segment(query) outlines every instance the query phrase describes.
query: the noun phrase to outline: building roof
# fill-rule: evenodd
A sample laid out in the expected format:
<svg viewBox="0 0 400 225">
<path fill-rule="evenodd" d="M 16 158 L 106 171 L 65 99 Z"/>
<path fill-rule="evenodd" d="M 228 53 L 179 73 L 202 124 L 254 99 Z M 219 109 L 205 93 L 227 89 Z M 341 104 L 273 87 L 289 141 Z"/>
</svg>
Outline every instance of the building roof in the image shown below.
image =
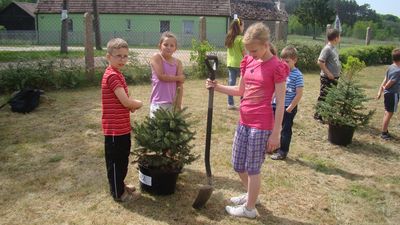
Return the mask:
<svg viewBox="0 0 400 225">
<path fill-rule="evenodd" d="M 230 16 L 230 0 L 97 0 L 98 10 L 100 14 L 132 14 L 179 15 L 213 16 Z M 61 13 L 62 4 L 63 0 L 38 0 L 38 4 L 36 13 Z M 77 13 L 92 12 L 92 0 L 69 0 L 69 13 Z"/>
<path fill-rule="evenodd" d="M 285 10 L 279 10 L 273 0 L 231 0 L 231 13 L 236 14 L 240 17 L 246 20 L 254 20 L 263 21 L 270 20 L 277 21 L 275 20 L 284 21 L 288 21 L 288 16 Z"/>
<path fill-rule="evenodd" d="M 14 1 L 10 3 L 6 8 L 10 6 L 11 4 L 15 4 L 16 5 L 28 14 L 33 17 L 35 17 L 34 13 L 35 13 L 36 8 L 37 4 L 35 3 L 19 2 Z M 3 11 L 5 9 L 4 7 Z"/>
</svg>

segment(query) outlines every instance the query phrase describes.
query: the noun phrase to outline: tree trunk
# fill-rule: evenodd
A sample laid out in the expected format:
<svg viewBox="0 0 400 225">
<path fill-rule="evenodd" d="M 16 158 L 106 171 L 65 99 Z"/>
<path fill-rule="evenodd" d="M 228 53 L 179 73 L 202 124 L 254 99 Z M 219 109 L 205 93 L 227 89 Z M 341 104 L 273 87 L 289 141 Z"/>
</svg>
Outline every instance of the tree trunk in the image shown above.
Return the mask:
<svg viewBox="0 0 400 225">
<path fill-rule="evenodd" d="M 93 10 L 93 21 L 95 37 L 95 45 L 97 50 L 102 50 L 101 43 L 101 37 L 100 26 L 99 15 L 98 11 L 97 0 L 92 0 Z"/>
<path fill-rule="evenodd" d="M 316 40 L 316 23 L 314 20 L 313 27 L 313 40 Z"/>
<path fill-rule="evenodd" d="M 66 54 L 64 53 L 68 53 L 68 11 L 67 13 L 68 8 L 68 4 L 67 0 L 63 0 L 62 7 L 62 20 L 61 33 L 60 48 L 60 52 Z"/>
</svg>

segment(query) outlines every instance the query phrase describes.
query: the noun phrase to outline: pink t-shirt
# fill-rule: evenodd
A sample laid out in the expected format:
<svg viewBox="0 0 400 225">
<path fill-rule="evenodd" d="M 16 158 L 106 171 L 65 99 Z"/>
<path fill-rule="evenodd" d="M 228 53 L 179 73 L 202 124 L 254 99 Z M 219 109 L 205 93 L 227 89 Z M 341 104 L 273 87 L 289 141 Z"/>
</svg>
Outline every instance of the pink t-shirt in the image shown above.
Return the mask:
<svg viewBox="0 0 400 225">
<path fill-rule="evenodd" d="M 257 60 L 250 56 L 245 56 L 241 63 L 241 69 L 242 79 L 244 79 L 245 90 L 240 106 L 240 123 L 244 125 L 262 130 L 272 130 L 274 125 L 274 120 L 273 111 L 271 106 L 271 102 L 275 89 L 275 83 L 285 82 L 290 71 L 288 65 L 275 56 L 264 62 Z"/>
</svg>

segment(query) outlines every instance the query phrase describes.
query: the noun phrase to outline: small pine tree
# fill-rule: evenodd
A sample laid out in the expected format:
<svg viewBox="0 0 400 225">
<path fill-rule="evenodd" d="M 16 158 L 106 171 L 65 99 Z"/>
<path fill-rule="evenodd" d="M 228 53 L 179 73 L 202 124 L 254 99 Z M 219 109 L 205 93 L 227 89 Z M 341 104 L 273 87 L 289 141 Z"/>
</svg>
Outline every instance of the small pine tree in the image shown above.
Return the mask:
<svg viewBox="0 0 400 225">
<path fill-rule="evenodd" d="M 367 108 L 363 104 L 369 100 L 361 87 L 354 78 L 355 75 L 365 67 L 365 63 L 354 57 L 350 56 L 347 61 L 347 63 L 343 65 L 344 75 L 339 80 L 338 85 L 328 88 L 325 100 L 318 103 L 317 106 L 317 112 L 322 116 L 323 120 L 329 124 L 337 126 L 347 126 L 356 128 L 356 127 L 368 124 L 369 121 L 375 111 L 374 110 L 370 110 L 365 113 Z"/>
<path fill-rule="evenodd" d="M 193 146 L 188 143 L 194 139 L 195 132 L 190 131 L 190 123 L 188 123 L 186 119 L 191 114 L 186 114 L 184 109 L 181 111 L 177 110 L 171 111 L 173 112 L 161 108 L 154 113 L 154 118 L 146 117 L 142 123 L 135 122 L 133 128 L 134 138 L 137 144 L 142 147 L 134 149 L 132 154 L 140 165 L 149 168 L 159 168 L 160 170 L 173 171 L 180 171 L 185 164 L 189 164 L 199 157 L 190 152 Z"/>
</svg>

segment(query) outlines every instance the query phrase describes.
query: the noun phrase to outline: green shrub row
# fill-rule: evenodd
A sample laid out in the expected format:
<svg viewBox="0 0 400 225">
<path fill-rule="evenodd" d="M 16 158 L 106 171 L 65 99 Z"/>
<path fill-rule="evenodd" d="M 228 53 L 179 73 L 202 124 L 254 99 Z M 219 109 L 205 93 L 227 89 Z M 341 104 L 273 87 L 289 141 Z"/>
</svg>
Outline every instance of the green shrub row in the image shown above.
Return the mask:
<svg viewBox="0 0 400 225">
<path fill-rule="evenodd" d="M 48 61 L 25 62 L 11 63 L 5 69 L 1 70 L 0 77 L 0 93 L 8 93 L 25 88 L 35 88 L 47 90 L 49 89 L 76 88 L 86 81 L 84 74 L 84 69 L 76 66 L 74 61 L 67 62 L 61 59 L 62 60 L 56 61 L 52 60 Z"/>
<path fill-rule="evenodd" d="M 7 93 L 26 88 L 36 88 L 44 90 L 61 89 L 68 89 L 81 87 L 91 85 L 100 85 L 101 79 L 108 62 L 96 69 L 94 81 L 89 81 L 86 76 L 84 66 L 82 62 L 78 62 L 79 59 L 60 59 L 58 60 L 40 60 L 28 62 L 24 60 L 16 63 L 9 63 L 7 68 L 1 70 L 0 77 L 0 94 Z M 149 65 L 141 65 L 137 60 L 137 55 L 133 52 L 129 57 L 129 61 L 122 71 L 128 84 L 133 85 L 150 83 L 151 79 L 151 70 Z"/>
<path fill-rule="evenodd" d="M 295 47 L 297 49 L 298 53 L 298 59 L 297 64 L 296 66 L 302 71 L 314 71 L 319 70 L 319 66 L 317 64 L 317 60 L 321 50 L 323 47 L 323 45 L 317 44 L 307 44 L 296 42 L 289 42 L 287 43 L 279 42 L 274 45 L 277 49 L 277 54 L 279 55 L 282 49 L 286 46 L 291 45 Z"/>
<path fill-rule="evenodd" d="M 392 64 L 391 52 L 396 47 L 388 45 L 383 45 L 381 46 L 371 46 L 347 48 L 339 49 L 339 55 L 341 63 L 343 64 L 347 63 L 348 56 L 352 56 L 364 61 L 367 66 L 373 65 L 388 64 Z M 275 43 L 275 46 L 279 54 L 284 47 L 288 45 L 294 45 L 298 51 L 298 58 L 297 67 L 302 71 L 315 71 L 319 70 L 319 66 L 316 63 L 321 50 L 324 46 L 319 44 L 314 45 L 295 42 L 289 42 L 286 44 L 282 42 Z"/>
<path fill-rule="evenodd" d="M 386 64 L 391 64 L 392 62 L 392 58 L 391 56 L 392 50 L 396 47 L 387 45 L 385 46 L 373 46 L 357 47 L 341 49 L 340 52 L 340 60 L 343 64 L 347 63 L 348 56 L 352 56 L 364 61 L 367 66 L 373 65 Z"/>
<path fill-rule="evenodd" d="M 141 64 L 138 60 L 138 53 L 134 52 L 130 52 L 129 55 L 128 61 L 127 63 L 122 70 L 122 72 L 128 85 L 147 84 L 151 82 L 151 68 L 149 63 L 143 64 Z M 108 66 L 105 63 L 104 67 Z"/>
</svg>

